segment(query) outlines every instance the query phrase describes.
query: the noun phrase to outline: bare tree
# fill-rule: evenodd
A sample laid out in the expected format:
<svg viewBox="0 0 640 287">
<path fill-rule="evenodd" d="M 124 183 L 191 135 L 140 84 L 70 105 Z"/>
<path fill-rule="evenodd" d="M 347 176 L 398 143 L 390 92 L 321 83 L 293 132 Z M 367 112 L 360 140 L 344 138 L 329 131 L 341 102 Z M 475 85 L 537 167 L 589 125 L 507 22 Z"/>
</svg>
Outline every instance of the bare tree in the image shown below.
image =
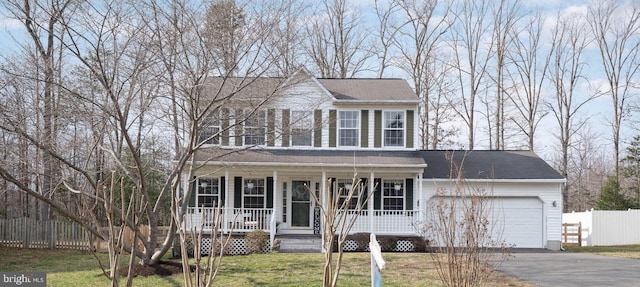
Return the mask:
<svg viewBox="0 0 640 287">
<path fill-rule="evenodd" d="M 64 30 L 61 20 L 63 16 L 73 10 L 76 4 L 72 1 L 52 1 L 48 3 L 24 1 L 9 1 L 3 4 L 14 17 L 22 22 L 27 33 L 32 42 L 30 46 L 34 49 L 34 53 L 37 58 L 36 67 L 40 74 L 36 76 L 38 86 L 42 86 L 42 103 L 41 124 L 37 127 L 41 128 L 41 144 L 48 149 L 55 149 L 57 137 L 57 99 L 58 95 L 55 86 L 57 71 L 60 67 L 58 56 L 59 50 L 57 42 Z M 51 198 L 56 185 L 57 175 L 57 162 L 49 153 L 41 153 L 42 176 L 40 180 L 42 195 L 47 198 Z M 49 220 L 51 212 L 48 204 L 42 204 L 39 217 L 43 220 Z"/>
<path fill-rule="evenodd" d="M 378 78 L 383 78 L 386 68 L 390 66 L 391 59 L 393 55 L 392 50 L 393 46 L 396 41 L 396 36 L 399 30 L 397 26 L 394 22 L 394 15 L 398 8 L 398 4 L 394 2 L 389 3 L 385 6 L 380 0 L 375 0 L 374 5 L 374 10 L 378 21 L 377 34 L 376 34 L 378 42 L 381 46 L 378 50 L 374 51 L 379 61 Z"/>
<path fill-rule="evenodd" d="M 268 43 L 265 47 L 274 60 L 273 65 L 276 68 L 270 72 L 280 76 L 290 75 L 304 65 L 305 61 L 304 52 L 304 28 L 301 24 L 304 16 L 308 11 L 310 5 L 302 1 L 292 0 L 285 1 L 271 1 L 271 3 L 262 5 L 273 5 L 266 8 L 269 12 L 264 18 L 264 27 L 274 27 L 273 36 L 268 38 Z M 266 9 L 262 6 L 260 11 L 256 11 L 256 13 L 261 13 Z"/>
<path fill-rule="evenodd" d="M 320 198 L 313 192 L 309 191 L 312 197 L 320 208 L 322 223 L 322 231 L 323 251 L 325 260 L 324 265 L 323 282 L 323 286 L 329 286 L 333 287 L 338 286 L 338 281 L 342 264 L 343 254 L 343 247 L 351 229 L 358 219 L 359 215 L 365 212 L 364 208 L 374 192 L 367 193 L 363 192 L 367 189 L 366 182 L 357 177 L 357 172 L 354 172 L 351 188 L 346 189 L 338 188 L 337 182 L 333 179 L 330 179 L 326 188 Z M 338 251 L 337 259 L 334 259 L 334 252 Z M 334 250 L 334 243 L 336 243 L 337 250 Z"/>
<path fill-rule="evenodd" d="M 577 86 L 584 78 L 584 68 L 586 64 L 582 54 L 590 41 L 585 29 L 585 23 L 581 22 L 581 16 L 572 14 L 564 15 L 558 14 L 558 21 L 552 29 L 552 48 L 550 49 L 551 65 L 549 72 L 549 79 L 555 91 L 555 96 L 553 101 L 547 104 L 553 114 L 559 130 L 558 138 L 560 147 L 560 162 L 559 171 L 566 179 L 568 175 L 568 164 L 569 150 L 573 143 L 573 136 L 585 124 L 585 120 L 576 119 L 581 108 L 597 96 L 595 95 L 582 98 L 576 91 Z M 563 189 L 563 211 L 568 213 L 568 197 L 569 189 L 566 184 Z"/>
<path fill-rule="evenodd" d="M 347 0 L 323 0 L 320 13 L 316 15 L 307 28 L 307 42 L 305 49 L 320 77 L 337 78 L 351 78 L 366 69 L 367 60 L 372 57 L 372 51 L 369 47 L 369 31 L 362 25 L 361 18 L 355 10 L 347 5 Z"/>
<path fill-rule="evenodd" d="M 458 3 L 453 12 L 457 23 L 453 26 L 454 31 L 453 34 L 452 48 L 455 58 L 454 64 L 460 89 L 459 88 L 461 98 L 460 105 L 455 105 L 455 110 L 467 127 L 468 149 L 473 150 L 475 141 L 475 125 L 476 101 L 485 88 L 486 82 L 487 68 L 491 57 L 493 46 L 484 42 L 485 38 L 491 29 L 489 1 L 483 0 L 479 1 L 465 0 Z"/>
<path fill-rule="evenodd" d="M 450 11 L 452 2 L 435 0 L 425 2 L 398 0 L 397 4 L 403 14 L 405 20 L 398 30 L 397 48 L 400 54 L 400 59 L 397 64 L 402 69 L 410 76 L 417 96 L 421 99 L 421 121 L 420 130 L 423 139 L 422 148 L 433 148 L 438 145 L 437 138 L 446 138 L 440 131 L 440 121 L 444 116 L 443 112 L 447 109 L 443 106 L 443 97 L 450 92 L 447 79 L 449 71 L 446 54 L 443 47 L 443 38 L 451 27 Z"/>
<path fill-rule="evenodd" d="M 233 121 L 216 132 L 203 137 L 198 132 L 208 125 L 207 119 L 222 107 L 232 107 L 239 103 L 234 96 L 267 72 L 276 55 L 269 54 L 264 49 L 271 30 L 259 15 L 245 14 L 241 38 L 247 40 L 240 47 L 233 65 L 221 66 L 202 29 L 207 9 L 201 2 L 184 0 L 161 3 L 154 1 L 107 1 L 81 5 L 70 14 L 56 15 L 64 33 L 55 37 L 64 49 L 65 61 L 75 65 L 53 83 L 56 89 L 64 92 L 67 112 L 75 116 L 74 124 L 64 128 L 80 128 L 71 140 L 78 144 L 59 149 L 49 145 L 21 119 L 24 115 L 4 106 L 0 127 L 3 131 L 14 135 L 40 154 L 46 154 L 60 163 L 61 177 L 57 183 L 58 190 L 74 191 L 78 199 L 104 203 L 113 193 L 103 194 L 104 175 L 116 170 L 126 183 L 126 196 L 135 197 L 138 214 L 136 218 L 122 218 L 123 225 L 133 230 L 139 246 L 115 242 L 118 247 L 133 254 L 143 264 L 153 265 L 170 249 L 180 221 L 161 222 L 170 204 L 174 219 L 185 213 L 191 189 L 181 190 L 185 173 L 190 180 L 199 166 L 193 163 L 193 154 L 207 142 L 242 124 L 252 113 L 233 115 Z M 22 174 L 39 174 L 35 167 L 24 166 L 30 170 L 19 172 L 2 163 L 0 170 L 1 177 L 30 197 L 51 205 L 57 213 L 81 224 L 100 239 L 115 240 L 102 234 L 85 214 L 68 208 L 56 198 L 47 197 L 39 193 L 39 188 L 21 178 Z M 278 92 L 265 89 L 264 95 L 247 104 L 255 111 Z M 116 201 L 108 208 L 117 213 L 128 209 L 125 203 Z M 157 245 L 161 224 L 170 224 L 164 241 Z M 107 208 L 104 204 L 95 204 L 92 211 L 100 218 Z M 26 74 L 20 78 L 26 83 L 41 83 L 36 76 Z M 216 74 L 232 66 L 236 77 Z M 149 225 L 149 234 L 143 234 L 138 228 L 140 224 Z M 244 11 L 258 11 L 253 7 Z"/>
<path fill-rule="evenodd" d="M 569 153 L 568 172 L 569 170 L 567 185 L 569 189 L 568 204 L 568 210 L 573 211 L 581 211 L 588 210 L 595 207 L 597 199 L 603 184 L 614 168 L 611 157 L 606 151 L 604 145 L 599 143 L 600 134 L 593 130 L 589 125 L 585 125 L 577 132 L 576 137 L 575 144 L 571 146 Z"/>
<path fill-rule="evenodd" d="M 496 86 L 496 90 L 494 118 L 495 134 L 493 141 L 493 148 L 497 150 L 501 150 L 505 149 L 505 126 L 506 122 L 505 115 L 505 106 L 508 96 L 506 91 L 508 87 L 506 88 L 508 76 L 504 74 L 508 72 L 507 66 L 508 52 L 513 42 L 512 36 L 516 26 L 521 17 L 520 12 L 519 1 L 515 1 L 501 0 L 497 6 L 492 7 L 493 29 L 492 42 L 496 54 L 491 58 L 495 59 L 495 75 L 491 75 Z"/>
<path fill-rule="evenodd" d="M 484 286 L 491 270 L 497 266 L 509 256 L 509 249 L 502 237 L 500 208 L 493 205 L 492 199 L 493 191 L 491 184 L 476 184 L 468 182 L 464 177 L 464 155 L 459 163 L 455 161 L 450 153 L 450 178 L 448 182 L 437 188 L 435 195 L 428 203 L 429 214 L 425 223 L 417 227 L 429 242 L 429 245 L 433 247 L 432 258 L 435 263 L 438 274 L 445 286 Z"/>
<path fill-rule="evenodd" d="M 640 30 L 640 9 L 637 5 L 621 6 L 618 1 L 598 1 L 588 12 L 588 22 L 600 52 L 602 64 L 606 79 L 606 89 L 602 94 L 611 96 L 613 111 L 611 122 L 612 128 L 612 139 L 614 150 L 615 176 L 617 181 L 620 174 L 619 160 L 620 154 L 620 134 L 623 123 L 630 115 L 629 105 L 633 105 L 633 98 L 638 96 L 638 77 L 640 54 L 640 38 L 637 34 Z"/>
<path fill-rule="evenodd" d="M 506 54 L 516 72 L 512 77 L 512 81 L 515 85 L 513 92 L 508 94 L 508 99 L 513 103 L 519 117 L 512 119 L 522 133 L 526 135 L 529 150 L 534 150 L 534 142 L 537 128 L 541 120 L 547 114 L 541 108 L 549 64 L 551 60 L 551 55 L 541 53 L 542 45 L 540 40 L 545 18 L 540 14 L 536 14 L 529 17 L 528 22 L 522 32 L 511 30 L 511 36 L 514 41 L 514 48 Z"/>
</svg>

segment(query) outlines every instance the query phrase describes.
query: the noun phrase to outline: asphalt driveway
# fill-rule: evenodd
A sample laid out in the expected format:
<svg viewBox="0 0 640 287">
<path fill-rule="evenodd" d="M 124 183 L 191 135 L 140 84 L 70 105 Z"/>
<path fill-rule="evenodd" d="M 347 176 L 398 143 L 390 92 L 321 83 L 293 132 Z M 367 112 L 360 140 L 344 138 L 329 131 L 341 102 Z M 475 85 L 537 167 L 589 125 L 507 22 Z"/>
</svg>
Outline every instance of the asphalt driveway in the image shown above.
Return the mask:
<svg viewBox="0 0 640 287">
<path fill-rule="evenodd" d="M 568 287 L 599 286 L 640 286 L 640 259 L 629 259 L 581 253 L 557 252 L 541 250 L 531 251 L 517 251 L 509 259 L 501 264 L 497 269 L 506 274 L 532 283 L 536 286 L 564 286 Z"/>
</svg>

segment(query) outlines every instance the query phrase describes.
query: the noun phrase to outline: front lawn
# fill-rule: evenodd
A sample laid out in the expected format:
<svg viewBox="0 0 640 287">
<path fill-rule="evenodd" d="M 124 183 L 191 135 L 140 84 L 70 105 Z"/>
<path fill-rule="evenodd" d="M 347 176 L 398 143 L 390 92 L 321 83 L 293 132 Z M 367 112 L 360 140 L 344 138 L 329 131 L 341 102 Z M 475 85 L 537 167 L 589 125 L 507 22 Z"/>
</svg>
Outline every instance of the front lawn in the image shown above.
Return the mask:
<svg viewBox="0 0 640 287">
<path fill-rule="evenodd" d="M 585 247 L 570 246 L 564 247 L 565 250 L 571 252 L 583 252 L 590 253 L 607 256 L 623 257 L 627 258 L 640 259 L 640 245 L 623 245 L 619 246 L 583 246 Z"/>
<path fill-rule="evenodd" d="M 272 253 L 274 254 L 255 254 L 247 256 L 229 256 L 225 257 L 219 274 L 215 281 L 215 286 L 322 286 L 323 254 Z M 0 271 L 46 271 L 48 286 L 105 286 L 110 283 L 101 273 L 97 262 L 89 252 L 55 250 L 19 249 L 0 247 Z M 388 265 L 382 273 L 385 286 L 442 286 L 429 254 L 413 253 L 382 253 Z M 339 286 L 370 286 L 370 259 L 368 253 L 346 253 L 339 281 Z M 182 286 L 182 274 L 167 277 L 155 276 L 134 278 L 134 286 Z M 495 272 L 487 286 L 532 286 L 528 284 Z M 106 260 L 106 254 L 100 254 L 101 258 Z M 123 256 L 122 260 L 127 261 L 129 256 Z"/>
</svg>

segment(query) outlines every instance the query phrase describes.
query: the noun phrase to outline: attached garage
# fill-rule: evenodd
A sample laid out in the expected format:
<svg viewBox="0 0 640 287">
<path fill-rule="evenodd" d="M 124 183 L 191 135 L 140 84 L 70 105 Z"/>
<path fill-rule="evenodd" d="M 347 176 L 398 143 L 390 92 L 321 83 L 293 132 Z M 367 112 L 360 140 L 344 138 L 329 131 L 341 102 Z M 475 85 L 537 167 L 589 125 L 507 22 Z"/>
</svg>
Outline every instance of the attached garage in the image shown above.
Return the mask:
<svg viewBox="0 0 640 287">
<path fill-rule="evenodd" d="M 488 200 L 486 206 L 490 206 L 491 230 L 493 239 L 498 239 L 515 248 L 543 248 L 557 250 L 561 249 L 561 190 L 565 180 L 552 168 L 532 152 L 526 151 L 422 151 L 427 166 L 422 179 L 423 200 L 428 203 L 425 209 L 425 221 L 428 222 L 433 214 L 430 210 L 438 194 L 455 195 L 450 191 L 462 188 L 483 190 Z"/>
<path fill-rule="evenodd" d="M 495 199 L 491 205 L 495 208 L 495 216 L 496 232 L 502 232 L 501 237 L 507 245 L 517 248 L 543 248 L 543 202 L 538 198 L 531 197 L 517 198 L 504 197 Z"/>
</svg>

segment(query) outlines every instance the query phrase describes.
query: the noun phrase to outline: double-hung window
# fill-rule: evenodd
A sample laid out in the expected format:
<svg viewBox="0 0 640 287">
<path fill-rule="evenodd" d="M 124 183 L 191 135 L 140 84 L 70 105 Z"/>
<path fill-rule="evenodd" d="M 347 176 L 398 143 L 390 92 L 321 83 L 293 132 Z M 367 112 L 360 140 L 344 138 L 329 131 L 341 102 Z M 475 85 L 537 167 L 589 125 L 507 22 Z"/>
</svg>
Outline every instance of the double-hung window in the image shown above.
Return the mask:
<svg viewBox="0 0 640 287">
<path fill-rule="evenodd" d="M 247 117 L 244 123 L 244 145 L 264 145 L 266 137 L 266 114 L 264 110 L 257 110 L 252 115 Z"/>
<path fill-rule="evenodd" d="M 340 208 L 349 198 L 349 196 L 351 189 L 356 188 L 349 203 L 348 208 L 352 210 L 357 208 L 359 200 L 360 194 L 360 188 L 354 187 L 354 182 L 350 179 L 338 179 L 336 184 L 338 189 L 339 197 L 338 204 Z"/>
<path fill-rule="evenodd" d="M 384 125 L 383 129 L 384 139 L 384 146 L 391 147 L 400 147 L 404 146 L 404 129 L 405 123 L 404 112 L 400 111 L 384 111 Z"/>
<path fill-rule="evenodd" d="M 404 210 L 404 182 L 401 180 L 387 180 L 383 180 L 382 193 L 383 210 Z"/>
<path fill-rule="evenodd" d="M 265 208 L 265 180 L 262 178 L 248 178 L 244 179 L 243 186 L 243 208 Z"/>
<path fill-rule="evenodd" d="M 219 184 L 217 178 L 200 178 L 198 182 L 197 197 L 197 207 L 216 207 L 219 199 Z"/>
<path fill-rule="evenodd" d="M 212 144 L 216 145 L 220 143 L 219 135 L 220 131 L 220 119 L 218 110 L 215 110 L 209 114 L 203 119 L 199 135 L 199 141 L 205 144 Z"/>
<path fill-rule="evenodd" d="M 312 146 L 312 133 L 313 129 L 311 113 L 303 111 L 292 111 L 291 136 L 291 146 Z"/>
<path fill-rule="evenodd" d="M 359 111 L 339 111 L 338 116 L 338 140 L 339 138 L 338 146 L 359 146 Z"/>
</svg>

